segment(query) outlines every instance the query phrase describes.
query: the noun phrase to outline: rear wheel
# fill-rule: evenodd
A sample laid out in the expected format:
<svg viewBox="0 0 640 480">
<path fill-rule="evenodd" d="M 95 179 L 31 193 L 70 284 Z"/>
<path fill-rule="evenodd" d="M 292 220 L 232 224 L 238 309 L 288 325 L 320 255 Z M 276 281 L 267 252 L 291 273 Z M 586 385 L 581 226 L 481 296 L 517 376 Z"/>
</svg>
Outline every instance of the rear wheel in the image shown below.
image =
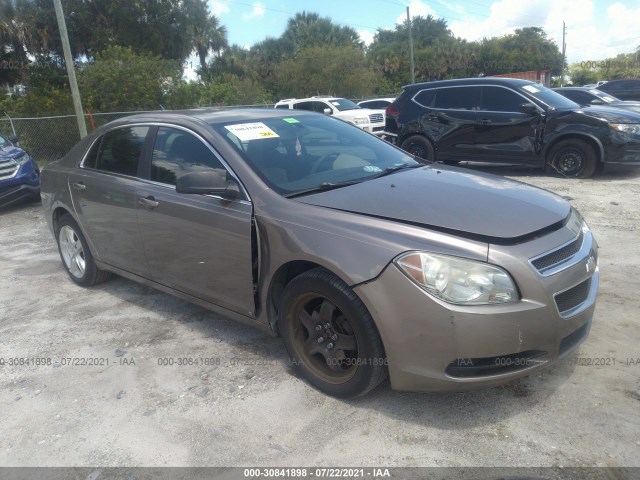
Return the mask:
<svg viewBox="0 0 640 480">
<path fill-rule="evenodd" d="M 589 144 L 584 141 L 576 139 L 571 139 L 562 141 L 552 148 L 547 158 L 547 166 L 552 170 L 557 172 L 561 175 L 570 178 L 587 178 L 592 177 L 596 170 L 598 164 L 596 154 L 594 150 Z"/>
<path fill-rule="evenodd" d="M 281 303 L 279 315 L 279 326 L 288 352 L 296 369 L 311 385 L 332 396 L 345 398 L 363 395 L 378 386 L 387 376 L 386 361 L 382 342 L 374 323 L 364 304 L 346 284 L 325 270 L 315 269 L 297 276 L 286 286 Z"/>
<path fill-rule="evenodd" d="M 413 135 L 404 140 L 401 145 L 402 149 L 411 154 L 426 161 L 431 162 L 435 162 L 435 151 L 433 146 L 429 140 L 423 136 L 419 135 Z"/>
<path fill-rule="evenodd" d="M 70 215 L 65 214 L 58 220 L 56 228 L 56 236 L 59 251 L 62 262 L 70 278 L 79 285 L 84 286 L 90 286 L 109 280 L 111 273 L 100 270 L 96 265 L 87 243 L 78 226 L 74 219 Z"/>
</svg>

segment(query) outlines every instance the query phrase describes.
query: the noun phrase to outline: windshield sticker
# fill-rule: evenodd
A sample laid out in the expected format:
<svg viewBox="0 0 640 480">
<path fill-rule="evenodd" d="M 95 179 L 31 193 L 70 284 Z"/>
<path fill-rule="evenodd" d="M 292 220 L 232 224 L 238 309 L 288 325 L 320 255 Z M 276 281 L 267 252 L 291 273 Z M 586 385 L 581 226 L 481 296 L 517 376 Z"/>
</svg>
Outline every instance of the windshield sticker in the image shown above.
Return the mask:
<svg viewBox="0 0 640 480">
<path fill-rule="evenodd" d="M 331 101 L 333 102 L 329 102 L 333 105 L 338 107 L 339 105 L 340 107 L 340 102 L 335 101 Z"/>
<path fill-rule="evenodd" d="M 254 123 L 230 125 L 224 127 L 239 138 L 240 141 L 246 141 L 269 138 L 279 138 L 279 135 L 277 134 L 263 123 L 261 122 Z"/>
<path fill-rule="evenodd" d="M 532 85 L 526 85 L 522 87 L 525 90 L 531 93 L 537 93 L 541 90 Z"/>
<path fill-rule="evenodd" d="M 366 165 L 368 166 L 364 166 L 363 169 L 366 172 L 371 172 L 375 173 L 380 172 L 383 170 L 379 167 L 374 165 Z"/>
<path fill-rule="evenodd" d="M 300 122 L 297 119 L 293 118 L 283 118 L 284 121 L 291 124 L 298 123 Z"/>
</svg>

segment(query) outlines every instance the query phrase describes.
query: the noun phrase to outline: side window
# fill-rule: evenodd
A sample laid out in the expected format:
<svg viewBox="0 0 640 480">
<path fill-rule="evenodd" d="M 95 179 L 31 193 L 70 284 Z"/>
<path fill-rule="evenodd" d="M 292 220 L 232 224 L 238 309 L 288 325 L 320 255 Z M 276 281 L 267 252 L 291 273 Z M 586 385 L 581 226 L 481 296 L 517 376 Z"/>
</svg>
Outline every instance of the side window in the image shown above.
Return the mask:
<svg viewBox="0 0 640 480">
<path fill-rule="evenodd" d="M 279 104 L 281 105 L 276 105 L 275 109 L 289 109 L 289 105 L 285 104 Z"/>
<path fill-rule="evenodd" d="M 520 112 L 520 105 L 527 102 L 523 97 L 505 88 L 488 86 L 483 88 L 482 93 L 482 105 L 481 109 L 486 111 L 503 112 Z"/>
<path fill-rule="evenodd" d="M 95 141 L 87 155 L 84 160 L 82 166 L 88 168 L 96 168 L 96 163 L 101 142 L 102 139 L 97 139 L 99 140 Z"/>
<path fill-rule="evenodd" d="M 414 97 L 416 102 L 422 106 L 427 107 L 433 107 L 433 103 L 436 95 L 436 90 L 423 90 Z"/>
<path fill-rule="evenodd" d="M 469 110 L 476 110 L 479 108 L 480 100 L 480 87 L 452 87 L 450 88 L 441 88 L 436 91 L 435 108 L 444 109 Z"/>
<path fill-rule="evenodd" d="M 150 127 L 129 127 L 116 129 L 106 133 L 103 137 L 98 155 L 96 161 L 95 168 L 99 170 L 133 176 L 137 175 L 139 161 L 142 154 L 145 141 Z"/>
<path fill-rule="evenodd" d="M 154 144 L 151 166 L 151 180 L 175 186 L 178 178 L 185 174 L 199 171 L 214 170 L 226 179 L 226 170 L 224 166 L 203 142 L 191 134 L 182 130 L 166 127 L 159 127 Z"/>
<path fill-rule="evenodd" d="M 324 110 L 327 109 L 331 110 L 331 115 L 333 112 L 333 108 L 330 107 L 330 106 L 323 102 L 315 101 L 313 106 L 313 110 L 316 112 L 320 113 L 324 113 Z"/>
<path fill-rule="evenodd" d="M 314 111 L 313 106 L 313 102 L 309 101 L 305 101 L 307 102 L 303 102 L 295 103 L 293 106 L 294 109 L 306 110 L 310 111 Z"/>
</svg>

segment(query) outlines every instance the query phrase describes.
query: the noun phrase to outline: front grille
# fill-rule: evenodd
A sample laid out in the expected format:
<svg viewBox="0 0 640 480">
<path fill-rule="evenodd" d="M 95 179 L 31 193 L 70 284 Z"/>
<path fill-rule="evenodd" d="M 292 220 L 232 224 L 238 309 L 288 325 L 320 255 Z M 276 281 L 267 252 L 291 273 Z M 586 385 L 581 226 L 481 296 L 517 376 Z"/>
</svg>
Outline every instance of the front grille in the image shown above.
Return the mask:
<svg viewBox="0 0 640 480">
<path fill-rule="evenodd" d="M 547 362 L 544 358 L 547 352 L 539 350 L 529 350 L 523 352 L 512 354 L 492 357 L 474 358 L 460 358 L 455 360 L 448 365 L 445 371 L 449 376 L 461 378 L 480 377 L 502 374 L 517 371 Z"/>
<path fill-rule="evenodd" d="M 373 114 L 369 115 L 370 124 L 371 123 L 382 123 L 384 119 L 383 114 L 379 113 L 377 114 Z"/>
<path fill-rule="evenodd" d="M 583 232 L 581 231 L 577 238 L 570 243 L 558 249 L 536 259 L 531 261 L 531 263 L 538 271 L 542 272 L 560 264 L 569 259 L 579 251 L 583 242 Z"/>
<path fill-rule="evenodd" d="M 589 323 L 586 323 L 567 336 L 561 340 L 559 351 L 560 356 L 564 355 L 584 339 L 588 333 Z"/>
<path fill-rule="evenodd" d="M 18 164 L 12 159 L 0 159 L 0 180 L 11 178 L 17 173 L 18 169 Z"/>
<path fill-rule="evenodd" d="M 577 307 L 587 300 L 591 286 L 592 279 L 590 278 L 581 283 L 555 296 L 556 304 L 561 315 Z"/>
</svg>

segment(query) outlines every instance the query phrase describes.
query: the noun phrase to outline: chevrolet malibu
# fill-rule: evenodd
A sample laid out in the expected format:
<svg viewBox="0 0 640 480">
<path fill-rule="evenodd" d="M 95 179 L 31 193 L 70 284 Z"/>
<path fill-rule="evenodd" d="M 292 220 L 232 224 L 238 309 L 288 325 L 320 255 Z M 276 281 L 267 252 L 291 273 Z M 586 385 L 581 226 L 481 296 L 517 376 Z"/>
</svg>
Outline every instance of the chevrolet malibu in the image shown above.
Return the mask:
<svg viewBox="0 0 640 480">
<path fill-rule="evenodd" d="M 366 394 L 388 377 L 393 389 L 419 391 L 457 391 L 497 385 L 532 372 L 567 354 L 589 335 L 599 281 L 597 245 L 581 215 L 559 196 L 525 184 L 442 165 L 418 163 L 405 152 L 345 122 L 311 112 L 272 110 L 196 111 L 134 115 L 105 125 L 76 145 L 64 158 L 45 167 L 41 180 L 45 216 L 59 246 L 62 263 L 72 281 L 82 286 L 93 286 L 115 274 L 140 282 L 282 337 L 292 364 L 312 386 L 332 396 L 348 397 Z"/>
</svg>

